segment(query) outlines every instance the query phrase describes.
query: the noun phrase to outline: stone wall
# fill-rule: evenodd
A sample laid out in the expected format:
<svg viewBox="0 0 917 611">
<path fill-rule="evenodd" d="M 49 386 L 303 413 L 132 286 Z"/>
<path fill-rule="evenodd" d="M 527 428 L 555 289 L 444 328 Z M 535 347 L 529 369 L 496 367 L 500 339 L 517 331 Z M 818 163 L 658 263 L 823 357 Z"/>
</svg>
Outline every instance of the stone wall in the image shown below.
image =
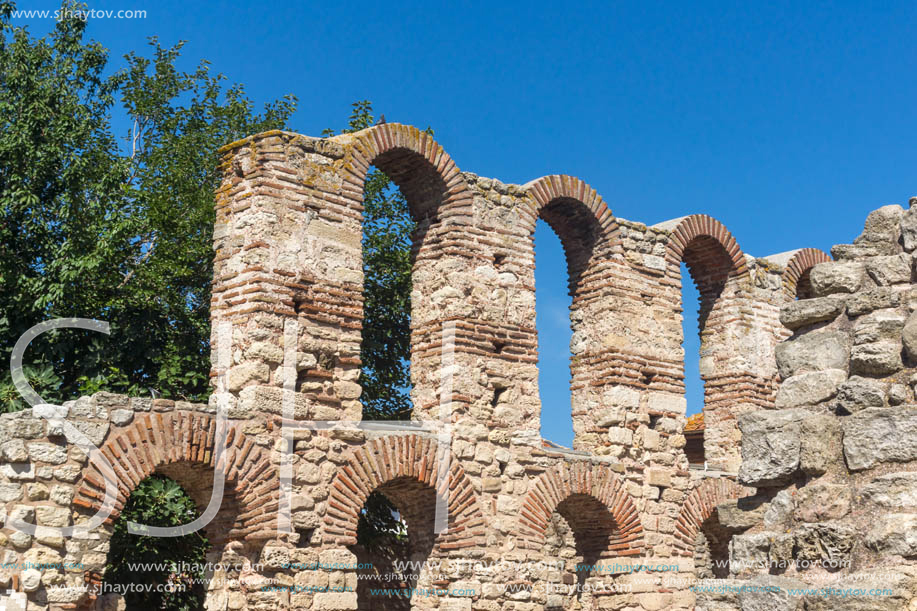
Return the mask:
<svg viewBox="0 0 917 611">
<path fill-rule="evenodd" d="M 858 594 L 843 596 L 793 596 L 756 593 L 708 598 L 703 609 L 917 609 L 917 410 L 913 388 L 917 380 L 917 293 L 914 288 L 917 239 L 917 198 L 913 198 L 907 211 L 896 205 L 883 207 L 868 215 L 863 233 L 852 243 L 834 246 L 835 261 L 816 264 L 809 273 L 809 298 L 784 305 L 779 317 L 794 335 L 777 347 L 776 361 L 782 380 L 773 409 L 748 414 L 740 420 L 743 459 L 738 481 L 757 488 L 757 496 L 744 499 L 724 520 L 748 529 L 732 538 L 730 552 L 732 577 L 784 588 L 833 588 L 837 591 L 860 590 Z M 878 596 L 871 589 L 888 590 Z"/>
<path fill-rule="evenodd" d="M 829 382 L 842 389 L 822 399 L 871 397 L 876 367 L 893 360 L 886 345 L 902 341 L 893 316 L 860 313 L 871 321 L 857 333 L 851 325 L 825 330 L 850 351 L 827 351 L 822 362 L 802 353 L 813 306 L 825 327 L 825 303 L 846 321 L 852 304 L 894 301 L 902 316 L 907 306 L 894 285 L 901 262 L 863 257 L 895 257 L 872 238 L 836 254 L 839 264 L 812 248 L 757 259 L 743 253 L 726 227 L 706 215 L 693 215 L 650 227 L 615 217 L 595 190 L 572 176 L 549 176 L 517 186 L 463 172 L 430 136 L 411 127 L 389 124 L 324 140 L 273 131 L 224 146 L 215 230 L 212 342 L 214 393 L 208 406 L 98 394 L 55 409 L 43 407 L 0 417 L 0 515 L 6 523 L 0 543 L 8 567 L 42 558 L 55 567 L 0 570 L 0 586 L 27 593 L 32 609 L 104 608 L 118 603 L 78 587 L 102 579 L 111 524 L 136 483 L 153 472 L 165 473 L 183 484 L 203 510 L 209 503 L 215 474 L 226 473 L 226 497 L 205 531 L 213 543 L 208 609 L 418 609 L 520 611 L 548 608 L 619 609 L 691 609 L 696 600 L 689 586 L 698 561 L 702 575 L 723 573 L 714 562 L 728 551 L 735 560 L 760 536 L 762 521 L 789 502 L 786 487 L 811 476 L 813 461 L 831 475 L 828 424 L 842 418 L 803 401 Z M 361 231 L 363 180 L 373 164 L 397 182 L 415 218 L 412 307 L 412 421 L 398 426 L 361 423 L 359 346 L 362 317 Z M 541 440 L 535 321 L 533 232 L 540 217 L 558 233 L 567 255 L 569 282 L 556 285 L 572 294 L 570 364 L 574 450 L 555 449 Z M 400 570 L 396 583 L 441 594 L 371 600 L 357 564 L 375 556 L 355 544 L 362 506 L 373 492 L 383 493 L 398 507 L 409 531 L 402 558 L 420 563 L 414 576 Z M 685 263 L 700 290 L 701 374 L 705 381 L 705 454 L 709 468 L 690 468 L 686 454 L 680 264 Z M 880 392 L 884 407 L 853 408 L 849 420 L 860 423 L 859 470 L 875 471 L 865 457 L 869 434 L 906 425 L 909 378 Z M 112 513 L 100 527 L 72 539 L 46 532 L 29 539 L 8 526 L 12 516 L 43 526 L 87 522 L 104 504 L 106 488 L 115 491 Z M 792 460 L 790 452 L 761 440 L 776 429 L 823 442 L 815 449 L 797 442 L 798 461 L 775 475 L 770 463 Z M 108 463 L 85 456 L 69 427 L 86 432 Z M 887 455 L 907 459 L 900 444 L 884 440 Z M 632 565 L 666 565 L 665 572 L 633 573 Z M 444 532 L 434 533 L 437 506 L 448 516 Z M 851 301 L 826 295 L 826 287 L 845 287 Z M 861 298 L 851 278 L 877 287 Z M 872 377 L 846 379 L 849 369 Z M 872 226 L 895 225 L 883 215 Z"/>
</svg>

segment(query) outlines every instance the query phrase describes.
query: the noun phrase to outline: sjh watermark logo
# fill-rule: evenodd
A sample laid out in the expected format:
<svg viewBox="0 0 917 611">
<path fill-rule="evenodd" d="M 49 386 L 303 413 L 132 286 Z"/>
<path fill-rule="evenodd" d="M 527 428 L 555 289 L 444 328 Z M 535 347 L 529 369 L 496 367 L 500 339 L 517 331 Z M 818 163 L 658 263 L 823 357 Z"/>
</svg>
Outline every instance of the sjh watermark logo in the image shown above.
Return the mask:
<svg viewBox="0 0 917 611">
<path fill-rule="evenodd" d="M 296 350 L 300 326 L 296 320 L 287 320 L 283 332 L 284 357 L 280 372 L 283 382 L 280 475 L 280 498 L 277 527 L 279 533 L 292 533 L 293 461 L 295 431 L 362 431 L 432 433 L 437 445 L 437 489 L 445 491 L 445 496 L 437 491 L 434 518 L 434 534 L 442 533 L 448 526 L 448 510 L 451 470 L 451 409 L 453 397 L 453 382 L 456 366 L 454 355 L 456 327 L 454 321 L 444 322 L 442 330 L 439 418 L 433 421 L 392 421 L 378 422 L 327 420 L 297 421 L 294 414 L 296 391 Z M 67 409 L 44 401 L 30 385 L 23 371 L 24 355 L 30 343 L 41 334 L 57 329 L 83 329 L 109 334 L 109 323 L 93 319 L 77 318 L 60 318 L 39 323 L 24 333 L 14 346 L 10 361 L 13 382 L 18 392 L 33 409 L 33 415 L 47 420 L 62 432 L 68 443 L 78 446 L 88 456 L 88 464 L 96 468 L 105 481 L 105 494 L 96 513 L 85 523 L 60 528 L 40 527 L 43 534 L 55 533 L 63 537 L 85 536 L 105 522 L 114 511 L 119 480 L 110 461 L 92 441 L 67 420 Z M 232 397 L 227 386 L 227 374 L 232 358 L 232 324 L 225 321 L 218 324 L 213 350 L 216 357 L 216 415 L 213 488 L 208 504 L 199 518 L 187 524 L 170 527 L 160 527 L 128 522 L 128 531 L 133 534 L 155 537 L 180 537 L 203 529 L 216 517 L 224 498 L 227 464 L 226 450 L 230 425 L 228 415 Z M 40 528 L 11 516 L 6 523 L 7 527 L 34 536 Z"/>
</svg>

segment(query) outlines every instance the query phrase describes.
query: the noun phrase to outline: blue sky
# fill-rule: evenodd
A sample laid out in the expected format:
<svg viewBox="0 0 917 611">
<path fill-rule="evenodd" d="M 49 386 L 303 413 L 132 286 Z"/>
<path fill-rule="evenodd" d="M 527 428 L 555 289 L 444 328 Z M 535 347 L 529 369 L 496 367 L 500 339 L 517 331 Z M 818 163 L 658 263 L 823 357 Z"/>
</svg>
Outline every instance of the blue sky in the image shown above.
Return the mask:
<svg viewBox="0 0 917 611">
<path fill-rule="evenodd" d="M 700 211 L 717 217 L 733 232 L 745 252 L 761 256 L 805 246 L 824 248 L 856 237 L 868 210 L 916 195 L 917 78 L 917 2 L 748 3 L 736 7 L 714 2 L 541 3 L 225 3 L 119 0 L 91 3 L 92 9 L 146 9 L 146 20 L 92 19 L 88 33 L 111 50 L 115 68 L 126 51 L 140 49 L 151 34 L 168 44 L 187 38 L 184 56 L 188 68 L 204 57 L 261 102 L 293 92 L 301 106 L 291 124 L 296 131 L 317 136 L 324 128 L 342 126 L 352 101 L 368 98 L 390 120 L 432 128 L 461 169 L 521 184 L 550 172 L 577 175 L 598 189 L 616 215 L 650 224 Z M 568 303 L 561 279 L 566 268 L 553 237 L 536 233 L 539 324 L 544 346 L 566 346 L 569 335 L 562 314 Z M 564 445 L 571 441 L 566 369 L 560 366 L 567 354 L 552 348 L 542 375 L 544 435 Z M 47 30 L 51 20 L 21 20 L 36 34 Z M 54 2 L 20 2 L 18 9 L 56 8 Z M 689 392 L 690 412 L 699 409 L 697 388 Z"/>
</svg>

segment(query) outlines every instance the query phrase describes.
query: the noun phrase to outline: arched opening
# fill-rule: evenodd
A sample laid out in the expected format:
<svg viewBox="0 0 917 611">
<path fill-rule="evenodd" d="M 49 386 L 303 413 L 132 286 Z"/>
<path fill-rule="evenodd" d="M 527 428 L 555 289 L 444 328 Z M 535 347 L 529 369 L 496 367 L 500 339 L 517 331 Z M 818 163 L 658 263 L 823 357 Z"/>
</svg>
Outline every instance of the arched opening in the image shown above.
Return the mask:
<svg viewBox="0 0 917 611">
<path fill-rule="evenodd" d="M 369 495 L 361 511 L 357 529 L 357 543 L 351 547 L 358 561 L 357 601 L 359 609 L 378 611 L 406 611 L 414 608 L 417 597 L 430 598 L 429 593 L 433 588 L 431 568 L 428 564 L 436 541 L 434 530 L 436 494 L 433 488 L 413 478 L 405 476 L 394 479 L 381 485 Z"/>
<path fill-rule="evenodd" d="M 546 591 L 546 609 L 593 608 L 595 596 L 607 590 L 607 581 L 612 578 L 605 570 L 601 560 L 615 556 L 611 546 L 618 526 L 606 507 L 591 495 L 583 494 L 572 494 L 557 505 L 547 524 L 542 552 L 544 563 L 550 570 L 544 587 Z"/>
<path fill-rule="evenodd" d="M 601 233 L 601 228 L 593 212 L 581 201 L 567 197 L 557 197 L 540 208 L 533 235 L 535 254 L 536 322 L 539 346 L 539 388 L 542 406 L 541 431 L 544 438 L 571 446 L 575 438 L 586 432 L 577 430 L 572 389 L 576 375 L 576 357 L 585 354 L 590 347 L 588 334 L 583 324 L 584 315 L 576 298 L 594 256 Z M 564 277 L 566 271 L 567 291 L 565 295 L 559 291 L 558 279 Z"/>
<path fill-rule="evenodd" d="M 810 278 L 811 267 L 802 272 L 796 283 L 796 287 L 795 296 L 797 300 L 814 298 L 813 290 Z"/>
<path fill-rule="evenodd" d="M 203 583 L 205 562 L 211 546 L 205 534 L 201 531 L 178 537 L 162 538 L 132 534 L 127 530 L 129 521 L 151 526 L 177 526 L 191 522 L 199 517 L 200 513 L 193 499 L 174 479 L 156 474 L 141 481 L 131 494 L 124 508 L 113 526 L 104 580 L 108 591 L 115 591 L 122 586 L 127 609 L 141 608 L 191 611 L 204 608 L 205 588 Z M 129 584 L 140 584 L 151 588 L 134 588 Z"/>
<path fill-rule="evenodd" d="M 724 440 L 715 439 L 709 433 L 711 425 L 728 416 L 718 413 L 718 407 L 728 411 L 729 406 L 716 403 L 718 378 L 730 372 L 723 370 L 721 349 L 726 341 L 725 332 L 727 321 L 722 305 L 724 292 L 735 269 L 735 263 L 721 241 L 709 235 L 699 234 L 688 240 L 681 253 L 681 293 L 685 388 L 689 421 L 685 429 L 686 443 L 685 451 L 690 465 L 725 468 L 725 455 L 735 449 L 718 447 Z"/>
<path fill-rule="evenodd" d="M 364 181 L 362 250 L 363 260 L 363 320 L 361 340 L 361 388 L 362 416 L 364 420 L 410 420 L 412 412 L 411 387 L 411 303 L 414 234 L 418 226 L 402 193 L 387 175 L 373 167 Z"/>
<path fill-rule="evenodd" d="M 566 447 L 572 447 L 573 435 L 570 353 L 562 347 L 570 346 L 572 337 L 570 313 L 572 300 L 568 291 L 561 291 L 558 279 L 567 276 L 567 264 L 560 238 L 545 221 L 538 219 L 534 234 L 535 262 L 535 298 L 536 328 L 539 345 L 538 359 L 538 383 L 541 405 L 541 436 Z"/>
<path fill-rule="evenodd" d="M 729 542 L 735 532 L 721 526 L 718 519 L 718 513 L 714 510 L 701 524 L 699 529 L 695 536 L 694 552 L 695 574 L 698 579 L 724 579 L 729 577 Z"/>
<path fill-rule="evenodd" d="M 276 536 L 279 482 L 268 451 L 256 445 L 237 428 L 230 427 L 225 438 L 218 437 L 215 419 L 205 413 L 182 411 L 166 411 L 153 413 L 137 414 L 130 425 L 112 432 L 101 447 L 101 452 L 110 462 L 106 466 L 91 461 L 83 471 L 72 502 L 76 524 L 89 519 L 105 504 L 106 483 L 113 481 L 117 491 L 111 521 L 119 519 L 132 494 L 138 491 L 140 483 L 151 478 L 155 481 L 167 478 L 175 482 L 191 501 L 196 515 L 202 514 L 208 506 L 217 480 L 215 465 L 219 465 L 226 478 L 218 511 L 200 532 L 209 544 L 203 581 L 206 605 L 219 604 L 226 598 L 232 581 L 257 564 L 263 540 Z M 112 529 L 104 523 L 98 530 L 99 538 L 88 543 L 88 549 L 94 553 L 83 555 L 85 579 L 94 586 L 100 584 L 106 576 L 106 566 L 111 564 L 109 557 Z M 132 519 L 139 524 L 156 525 L 155 514 Z M 176 517 L 177 524 L 189 524 L 193 519 L 187 513 Z M 95 604 L 95 593 L 91 590 L 82 604 Z M 174 486 L 170 486 L 174 496 L 179 494 Z"/>
</svg>

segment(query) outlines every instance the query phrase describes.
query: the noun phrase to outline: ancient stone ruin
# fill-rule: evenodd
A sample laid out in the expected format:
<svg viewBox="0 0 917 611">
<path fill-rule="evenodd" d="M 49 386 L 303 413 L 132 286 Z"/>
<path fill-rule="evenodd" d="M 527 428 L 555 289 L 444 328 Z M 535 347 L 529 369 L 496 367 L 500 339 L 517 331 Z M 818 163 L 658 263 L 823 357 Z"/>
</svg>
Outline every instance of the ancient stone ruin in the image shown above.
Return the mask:
<svg viewBox="0 0 917 611">
<path fill-rule="evenodd" d="M 112 524 L 137 483 L 156 472 L 178 480 L 204 511 L 218 480 L 226 489 L 205 532 L 212 544 L 206 609 L 417 609 L 515 611 L 542 609 L 811 609 L 917 609 L 917 289 L 917 207 L 886 206 L 868 215 L 862 236 L 828 254 L 810 248 L 759 258 L 744 254 L 726 227 L 707 215 L 693 215 L 650 226 L 616 217 L 594 190 L 576 177 L 546 176 L 520 187 L 462 172 L 434 138 L 412 127 L 389 124 L 322 140 L 275 130 L 225 146 L 214 236 L 215 260 L 212 307 L 213 395 L 208 405 L 98 393 L 57 407 L 44 405 L 0 417 L 1 600 L 32 609 L 118 609 L 118 596 L 93 589 L 103 578 Z M 400 187 L 415 219 L 412 309 L 412 423 L 361 423 L 360 354 L 362 307 L 361 216 L 364 178 L 374 164 Z M 535 321 L 533 230 L 540 217 L 560 236 L 567 258 L 570 290 L 573 450 L 558 448 L 541 440 Z M 704 414 L 686 429 L 680 263 L 685 263 L 700 293 L 701 373 L 705 383 Z M 397 506 L 409 534 L 400 558 L 381 558 L 356 544 L 356 529 L 365 500 L 380 491 Z M 88 452 L 75 443 L 83 436 L 100 449 Z M 85 528 L 101 509 L 101 525 Z"/>
</svg>

